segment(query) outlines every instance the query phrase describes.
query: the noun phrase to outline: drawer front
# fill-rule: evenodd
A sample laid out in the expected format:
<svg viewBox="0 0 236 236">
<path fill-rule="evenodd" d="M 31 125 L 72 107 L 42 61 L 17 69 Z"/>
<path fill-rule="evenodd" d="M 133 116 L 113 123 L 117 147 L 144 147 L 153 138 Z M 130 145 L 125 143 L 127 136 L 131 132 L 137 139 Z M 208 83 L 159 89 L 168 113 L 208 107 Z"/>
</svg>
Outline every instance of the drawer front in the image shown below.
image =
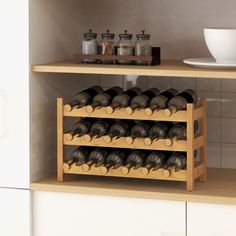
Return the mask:
<svg viewBox="0 0 236 236">
<path fill-rule="evenodd" d="M 3 236 L 30 236 L 30 191 L 26 190 L 6 189 L 0 189 L 0 235 Z"/>
<path fill-rule="evenodd" d="M 117 197 L 112 197 L 89 195 L 84 195 L 60 193 L 33 192 L 33 206 L 34 236 L 49 236 L 53 235 L 62 236 L 66 235 L 75 236 L 81 235 L 86 236 L 147 236 L 185 236 L 185 202 L 166 201 Z"/>
<path fill-rule="evenodd" d="M 195 203 L 187 203 L 187 236 L 197 236 L 201 235 L 202 236 L 236 236 L 236 229 L 235 225 L 236 221 L 236 206 L 232 205 L 209 204 Z"/>
</svg>

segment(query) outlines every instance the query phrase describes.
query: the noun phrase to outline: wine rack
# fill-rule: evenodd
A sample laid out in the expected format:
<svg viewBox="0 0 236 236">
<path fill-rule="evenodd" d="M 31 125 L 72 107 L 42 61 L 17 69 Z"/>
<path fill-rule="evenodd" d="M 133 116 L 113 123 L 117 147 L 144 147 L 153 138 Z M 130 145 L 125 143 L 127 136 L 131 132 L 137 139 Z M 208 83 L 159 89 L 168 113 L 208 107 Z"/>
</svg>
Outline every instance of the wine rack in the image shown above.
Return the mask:
<svg viewBox="0 0 236 236">
<path fill-rule="evenodd" d="M 88 175 L 105 176 L 149 179 L 177 181 L 182 181 L 186 182 L 188 192 L 194 190 L 194 182 L 198 179 L 202 182 L 206 182 L 206 103 L 205 99 L 201 99 L 199 105 L 195 108 L 193 104 L 187 104 L 187 111 L 178 111 L 170 116 L 166 116 L 163 109 L 149 116 L 145 114 L 145 110 L 141 109 L 129 115 L 125 112 L 125 108 L 115 110 L 112 114 L 108 114 L 105 107 L 97 109 L 92 112 L 87 112 L 86 107 L 78 109 L 68 109 L 68 104 L 64 104 L 63 98 L 57 98 L 57 105 L 57 178 L 58 181 L 64 181 L 64 174 L 73 174 Z M 176 151 L 182 151 L 187 153 L 187 166 L 185 170 L 181 170 L 177 172 L 160 169 L 151 172 L 145 175 L 138 168 L 137 170 L 131 169 L 129 173 L 123 175 L 120 167 L 117 169 L 111 169 L 108 173 L 104 173 L 101 171 L 102 167 L 92 167 L 88 170 L 84 170 L 81 166 L 76 166 L 76 164 L 72 164 L 69 168 L 63 168 L 64 160 L 64 145 L 85 146 L 138 149 L 151 150 Z M 74 117 L 81 118 L 85 117 L 96 118 L 124 119 L 137 120 L 164 121 L 179 122 L 186 122 L 187 128 L 187 140 L 182 140 L 175 142 L 170 146 L 167 146 L 164 139 L 162 139 L 155 141 L 149 145 L 145 144 L 144 139 L 138 139 L 128 145 L 125 137 L 121 138 L 115 139 L 110 142 L 105 141 L 104 137 L 97 138 L 93 138 L 89 141 L 83 137 L 71 137 L 64 133 L 64 117 Z M 194 135 L 194 121 L 199 119 L 200 125 L 200 134 L 197 136 Z M 200 149 L 200 158 L 198 162 L 195 161 L 194 152 L 195 149 Z"/>
</svg>

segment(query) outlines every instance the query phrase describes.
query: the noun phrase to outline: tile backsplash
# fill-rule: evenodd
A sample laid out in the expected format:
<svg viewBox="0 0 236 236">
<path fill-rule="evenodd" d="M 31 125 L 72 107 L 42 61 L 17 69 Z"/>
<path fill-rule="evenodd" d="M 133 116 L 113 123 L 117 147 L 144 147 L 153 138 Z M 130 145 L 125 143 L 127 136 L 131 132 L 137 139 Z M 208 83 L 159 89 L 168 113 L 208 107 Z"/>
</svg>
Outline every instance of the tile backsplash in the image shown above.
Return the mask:
<svg viewBox="0 0 236 236">
<path fill-rule="evenodd" d="M 236 169 L 236 80 L 223 79 L 189 78 L 158 77 L 132 76 L 127 76 L 101 75 L 99 77 L 100 85 L 106 88 L 116 85 L 125 88 L 129 88 L 136 85 L 144 89 L 152 87 L 157 87 L 162 90 L 173 87 L 179 90 L 183 90 L 187 88 L 195 89 L 199 94 L 199 96 L 207 99 L 207 122 L 208 162 L 208 167 L 229 168 Z"/>
</svg>

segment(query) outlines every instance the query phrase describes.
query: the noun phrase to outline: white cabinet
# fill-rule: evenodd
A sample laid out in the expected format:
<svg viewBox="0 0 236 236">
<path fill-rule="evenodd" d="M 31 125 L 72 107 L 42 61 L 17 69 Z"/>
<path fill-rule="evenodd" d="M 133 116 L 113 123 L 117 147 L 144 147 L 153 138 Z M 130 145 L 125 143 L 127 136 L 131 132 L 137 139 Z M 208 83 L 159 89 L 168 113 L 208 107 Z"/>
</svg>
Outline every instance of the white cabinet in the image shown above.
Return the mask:
<svg viewBox="0 0 236 236">
<path fill-rule="evenodd" d="M 1 31 L 0 44 L 0 50 L 1 54 L 0 59 L 1 70 L 0 79 L 0 162 L 2 167 L 0 174 L 0 187 L 5 187 L 28 188 L 29 184 L 29 61 L 28 57 L 29 52 L 28 27 L 28 0 L 9 0 L 7 1 L 1 1 L 0 14 L 0 27 Z"/>
<path fill-rule="evenodd" d="M 3 236 L 30 236 L 30 194 L 29 190 L 4 189 L 0 189 L 0 235 Z"/>
<path fill-rule="evenodd" d="M 190 236 L 223 236 L 221 235 L 228 236 L 236 236 L 236 229 L 235 225 L 236 221 L 236 206 L 234 205 L 207 204 L 199 203 L 187 203 L 187 235 Z"/>
<path fill-rule="evenodd" d="M 53 235 L 62 236 L 66 235 L 75 236 L 81 235 L 86 236 L 147 236 L 185 236 L 185 202 L 163 201 L 157 200 L 102 196 L 59 193 L 39 192 L 33 192 L 33 236 L 49 236 Z"/>
</svg>

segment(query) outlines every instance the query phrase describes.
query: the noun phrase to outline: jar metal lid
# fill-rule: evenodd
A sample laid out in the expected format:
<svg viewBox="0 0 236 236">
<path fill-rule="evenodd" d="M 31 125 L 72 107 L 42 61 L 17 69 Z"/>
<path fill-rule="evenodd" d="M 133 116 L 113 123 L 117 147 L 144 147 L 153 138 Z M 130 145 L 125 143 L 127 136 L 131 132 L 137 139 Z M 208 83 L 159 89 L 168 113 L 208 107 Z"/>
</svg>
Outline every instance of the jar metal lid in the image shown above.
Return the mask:
<svg viewBox="0 0 236 236">
<path fill-rule="evenodd" d="M 137 39 L 150 39 L 150 34 L 145 34 L 145 33 L 144 29 L 141 34 L 138 34 L 136 35 Z"/>
<path fill-rule="evenodd" d="M 125 31 L 124 29 L 124 33 L 123 34 L 119 34 L 120 39 L 132 39 L 133 35 L 132 34 L 128 34 L 126 29 Z"/>
<path fill-rule="evenodd" d="M 103 40 L 104 39 L 114 39 L 115 35 L 116 34 L 110 33 L 110 30 L 106 30 L 106 33 L 102 33 L 101 35 Z"/>
<path fill-rule="evenodd" d="M 87 39 L 96 39 L 97 35 L 97 33 L 92 32 L 92 28 L 91 30 L 90 28 L 88 33 L 84 33 L 84 38 Z"/>
</svg>

